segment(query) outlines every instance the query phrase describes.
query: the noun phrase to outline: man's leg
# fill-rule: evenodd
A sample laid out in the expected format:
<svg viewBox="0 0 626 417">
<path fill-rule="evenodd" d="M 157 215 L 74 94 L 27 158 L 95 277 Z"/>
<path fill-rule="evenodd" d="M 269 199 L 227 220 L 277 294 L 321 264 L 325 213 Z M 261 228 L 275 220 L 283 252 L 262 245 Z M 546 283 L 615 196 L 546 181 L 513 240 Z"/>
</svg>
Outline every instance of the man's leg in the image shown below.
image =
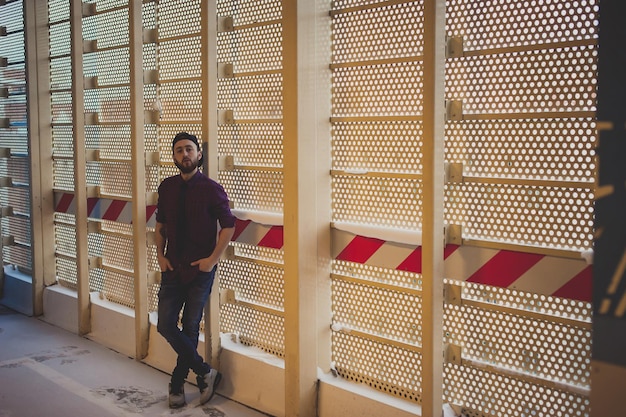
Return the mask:
<svg viewBox="0 0 626 417">
<path fill-rule="evenodd" d="M 182 324 L 183 322 L 183 331 L 190 339 L 194 341 L 196 346 L 199 338 L 200 322 L 206 303 L 211 292 L 211 289 L 216 269 L 214 268 L 210 273 L 200 273 L 196 279 L 190 283 L 189 288 L 188 296 L 183 313 Z M 197 382 L 200 393 L 200 404 L 206 403 L 213 397 L 215 390 L 221 379 L 221 374 L 215 369 L 211 369 L 210 365 L 206 363 L 200 357 L 200 362 L 190 363 L 190 367 L 197 375 Z"/>
<path fill-rule="evenodd" d="M 168 276 L 169 272 L 163 272 L 162 277 L 161 284 L 158 296 L 158 320 L 157 329 L 174 349 L 178 354 L 177 365 L 172 374 L 168 392 L 168 400 L 170 408 L 177 408 L 185 406 L 184 383 L 188 373 L 189 367 L 183 364 L 188 362 L 180 354 L 176 347 L 180 345 L 179 337 L 180 331 L 178 325 L 180 312 L 184 302 L 185 293 L 182 288 L 176 281 Z"/>
<path fill-rule="evenodd" d="M 186 286 L 186 298 L 182 318 L 182 332 L 191 344 L 195 353 L 193 356 L 186 356 L 187 359 L 192 359 L 186 365 L 199 375 L 203 375 L 210 370 L 210 366 L 204 362 L 202 358 L 197 352 L 197 347 L 199 338 L 200 324 L 206 303 L 211 292 L 215 274 L 215 269 L 210 272 L 199 272 L 196 278 Z"/>
</svg>

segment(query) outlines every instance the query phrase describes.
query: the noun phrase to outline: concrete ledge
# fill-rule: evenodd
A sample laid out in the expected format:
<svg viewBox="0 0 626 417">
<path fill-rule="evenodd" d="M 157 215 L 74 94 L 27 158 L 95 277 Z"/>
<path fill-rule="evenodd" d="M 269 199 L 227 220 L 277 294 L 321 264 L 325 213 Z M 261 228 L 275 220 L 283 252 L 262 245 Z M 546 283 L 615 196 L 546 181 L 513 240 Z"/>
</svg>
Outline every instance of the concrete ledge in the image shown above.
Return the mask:
<svg viewBox="0 0 626 417">
<path fill-rule="evenodd" d="M 136 353 L 135 344 L 135 326 L 134 311 L 129 308 L 109 301 L 101 298 L 98 293 L 90 293 L 91 311 L 91 332 L 86 335 L 87 338 L 107 347 L 113 350 L 131 357 L 135 357 Z"/>
<path fill-rule="evenodd" d="M 220 370 L 225 376 L 218 392 L 228 398 L 246 405 L 252 408 L 276 417 L 285 417 L 285 378 L 284 361 L 257 348 L 246 346 L 236 342 L 236 335 L 221 334 Z"/>
<path fill-rule="evenodd" d="M 0 303 L 11 309 L 28 316 L 33 316 L 33 301 L 32 278 L 24 274 L 10 266 L 4 266 L 4 282 L 2 290 L 2 298 L 0 298 Z"/>
<path fill-rule="evenodd" d="M 76 291 L 67 288 L 60 285 L 56 285 L 44 288 L 43 297 L 43 309 L 44 313 L 42 320 L 56 326 L 76 334 L 78 333 L 78 303 Z"/>
<path fill-rule="evenodd" d="M 348 416 L 371 417 L 413 417 L 421 415 L 421 407 L 414 403 L 382 393 L 368 386 L 347 381 L 345 379 L 328 374 L 318 375 L 320 380 L 319 385 L 319 406 L 318 415 L 324 417 L 344 417 Z"/>
</svg>

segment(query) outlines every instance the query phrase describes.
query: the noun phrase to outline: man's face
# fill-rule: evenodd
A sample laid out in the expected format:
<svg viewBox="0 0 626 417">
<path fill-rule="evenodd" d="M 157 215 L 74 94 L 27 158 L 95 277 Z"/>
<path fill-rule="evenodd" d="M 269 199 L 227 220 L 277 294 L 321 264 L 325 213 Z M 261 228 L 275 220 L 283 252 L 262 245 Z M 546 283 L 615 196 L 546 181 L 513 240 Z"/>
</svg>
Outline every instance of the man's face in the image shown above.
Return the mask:
<svg viewBox="0 0 626 417">
<path fill-rule="evenodd" d="M 175 164 L 183 174 L 192 173 L 198 166 L 199 159 L 201 158 L 201 152 L 197 148 L 194 142 L 188 139 L 184 139 L 179 141 L 174 145 L 173 156 Z"/>
</svg>

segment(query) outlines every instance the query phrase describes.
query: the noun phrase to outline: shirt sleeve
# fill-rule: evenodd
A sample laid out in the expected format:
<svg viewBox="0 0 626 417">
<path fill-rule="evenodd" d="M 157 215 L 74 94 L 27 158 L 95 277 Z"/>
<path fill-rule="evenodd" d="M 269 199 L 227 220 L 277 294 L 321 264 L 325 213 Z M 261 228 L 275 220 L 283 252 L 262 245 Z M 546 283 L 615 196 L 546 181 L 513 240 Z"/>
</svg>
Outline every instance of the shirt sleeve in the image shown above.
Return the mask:
<svg viewBox="0 0 626 417">
<path fill-rule="evenodd" d="M 222 186 L 218 183 L 214 181 L 214 197 L 215 205 L 213 206 L 213 210 L 217 219 L 219 223 L 222 228 L 230 228 L 235 226 L 236 220 L 235 216 L 231 213 L 230 206 L 228 197 Z"/>
<path fill-rule="evenodd" d="M 156 221 L 159 223 L 166 223 L 166 215 L 165 204 L 164 200 L 165 200 L 164 194 L 165 194 L 164 190 L 163 183 L 161 183 L 158 188 L 158 195 L 156 215 Z"/>
</svg>

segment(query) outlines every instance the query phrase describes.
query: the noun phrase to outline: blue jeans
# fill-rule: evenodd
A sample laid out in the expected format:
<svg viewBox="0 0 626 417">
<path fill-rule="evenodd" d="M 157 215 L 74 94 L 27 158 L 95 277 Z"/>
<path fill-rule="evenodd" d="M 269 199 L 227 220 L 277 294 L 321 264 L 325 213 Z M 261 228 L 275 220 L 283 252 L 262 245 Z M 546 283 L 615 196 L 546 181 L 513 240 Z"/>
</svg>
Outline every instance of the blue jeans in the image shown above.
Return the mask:
<svg viewBox="0 0 626 417">
<path fill-rule="evenodd" d="M 158 296 L 158 317 L 157 330 L 170 344 L 178 356 L 176 367 L 172 373 L 172 384 L 183 385 L 190 369 L 201 376 L 207 373 L 211 368 L 197 352 L 200 325 L 205 305 L 211 292 L 212 286 L 214 280 L 216 268 L 209 272 L 199 272 L 195 278 L 187 284 L 183 284 L 174 278 L 171 271 L 162 272 L 162 278 Z M 181 308 L 183 312 L 181 321 L 182 329 L 178 325 Z"/>
</svg>

